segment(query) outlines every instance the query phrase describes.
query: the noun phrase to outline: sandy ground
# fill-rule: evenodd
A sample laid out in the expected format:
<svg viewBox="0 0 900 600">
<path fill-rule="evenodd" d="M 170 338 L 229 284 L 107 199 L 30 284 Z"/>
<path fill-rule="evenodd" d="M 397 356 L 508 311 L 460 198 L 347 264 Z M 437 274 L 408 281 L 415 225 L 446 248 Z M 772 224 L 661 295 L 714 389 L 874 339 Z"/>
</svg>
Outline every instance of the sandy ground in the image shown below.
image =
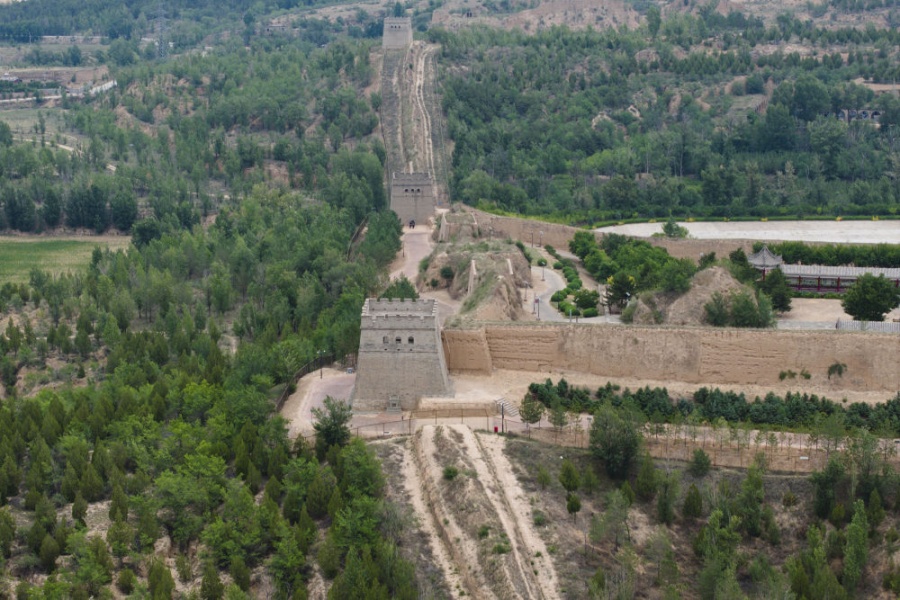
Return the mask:
<svg viewBox="0 0 900 600">
<path fill-rule="evenodd" d="M 794 298 L 791 302 L 791 311 L 781 316 L 777 322 L 777 328 L 782 329 L 834 329 L 838 320 L 848 321 L 853 320 L 851 316 L 845 313 L 841 305 L 841 300 L 835 299 L 822 299 Z M 886 315 L 885 321 L 900 321 L 900 306 Z"/>
<path fill-rule="evenodd" d="M 299 435 L 307 436 L 313 433 L 312 422 L 313 424 L 312 408 L 323 408 L 326 395 L 341 400 L 349 400 L 355 380 L 355 375 L 329 368 L 325 368 L 304 377 L 298 382 L 296 392 L 289 397 L 282 408 L 281 413 L 289 422 L 288 435 L 293 438 Z"/>
<path fill-rule="evenodd" d="M 879 243 L 900 243 L 900 221 L 772 221 L 768 222 L 684 222 L 678 223 L 687 228 L 691 237 L 698 239 L 727 239 L 784 240 L 815 242 L 872 244 Z M 662 231 L 662 223 L 639 223 L 600 228 L 595 231 L 603 233 L 616 233 L 640 237 L 649 237 Z"/>
</svg>

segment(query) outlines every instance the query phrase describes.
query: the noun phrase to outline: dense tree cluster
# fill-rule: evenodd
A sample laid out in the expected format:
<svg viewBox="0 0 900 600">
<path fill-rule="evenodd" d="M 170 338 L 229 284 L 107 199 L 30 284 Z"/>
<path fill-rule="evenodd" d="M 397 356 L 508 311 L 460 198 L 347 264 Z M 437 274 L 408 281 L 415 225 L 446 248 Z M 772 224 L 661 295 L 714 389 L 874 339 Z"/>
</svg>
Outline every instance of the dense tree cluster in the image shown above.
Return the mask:
<svg viewBox="0 0 900 600">
<path fill-rule="evenodd" d="M 495 209 L 586 221 L 633 217 L 841 214 L 893 214 L 899 198 L 896 182 L 885 176 L 896 157 L 895 133 L 890 125 L 900 123 L 900 104 L 888 94 L 875 98 L 870 90 L 851 81 L 858 77 L 889 81 L 898 76 L 893 44 L 898 30 L 820 30 L 787 16 L 768 29 L 751 19 L 744 30 L 732 28 L 741 15 L 722 16 L 707 10 L 702 16 L 674 15 L 661 26 L 659 39 L 649 39 L 640 31 L 572 31 L 553 29 L 533 34 L 472 30 L 452 34 L 434 30 L 432 37 L 441 42 L 448 75 L 444 85 L 444 105 L 455 144 L 451 188 L 455 199 Z M 799 38 L 817 43 L 845 43 L 853 60 L 829 54 L 822 59 L 782 53 L 752 55 L 755 44 Z M 707 91 L 728 86 L 737 75 L 747 79 L 730 93 L 762 93 L 767 84 L 776 88 L 764 116 L 751 111 L 747 119 L 731 117 L 731 97 Z M 881 109 L 881 128 L 863 120 L 847 123 L 825 113 L 858 108 Z M 694 47 L 712 38 L 725 42 L 723 52 Z M 870 50 L 874 39 L 886 50 Z M 465 62 L 466 70 L 451 68 Z"/>
</svg>

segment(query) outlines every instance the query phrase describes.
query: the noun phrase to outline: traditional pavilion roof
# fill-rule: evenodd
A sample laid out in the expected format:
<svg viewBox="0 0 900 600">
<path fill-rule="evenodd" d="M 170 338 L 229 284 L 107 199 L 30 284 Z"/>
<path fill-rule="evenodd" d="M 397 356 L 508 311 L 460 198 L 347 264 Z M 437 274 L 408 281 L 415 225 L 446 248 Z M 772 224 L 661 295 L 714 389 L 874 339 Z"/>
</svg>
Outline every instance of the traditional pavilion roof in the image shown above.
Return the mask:
<svg viewBox="0 0 900 600">
<path fill-rule="evenodd" d="M 772 269 L 777 267 L 783 263 L 782 256 L 773 254 L 765 244 L 760 251 L 752 254 L 747 257 L 750 264 L 754 267 L 761 270 Z"/>
<path fill-rule="evenodd" d="M 841 278 L 854 279 L 864 274 L 868 273 L 876 276 L 883 275 L 888 279 L 894 281 L 900 279 L 900 268 L 855 267 L 847 266 L 798 265 L 786 265 L 782 264 L 780 268 L 786 277 L 806 277 Z"/>
</svg>

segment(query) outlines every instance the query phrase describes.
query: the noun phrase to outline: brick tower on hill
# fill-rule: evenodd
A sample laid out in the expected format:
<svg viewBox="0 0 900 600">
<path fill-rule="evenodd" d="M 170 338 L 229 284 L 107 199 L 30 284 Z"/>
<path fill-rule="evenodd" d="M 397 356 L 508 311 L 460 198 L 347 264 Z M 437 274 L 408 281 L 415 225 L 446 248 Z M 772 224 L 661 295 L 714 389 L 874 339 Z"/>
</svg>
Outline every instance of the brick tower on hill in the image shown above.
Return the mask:
<svg viewBox="0 0 900 600">
<path fill-rule="evenodd" d="M 450 383 L 442 346 L 437 316 L 437 306 L 435 300 L 391 300 L 370 298 L 366 300 L 362 311 L 361 330 L 356 382 L 352 397 L 353 411 L 360 412 L 406 411 L 416 409 L 421 398 L 425 396 L 445 396 L 450 394 Z"/>
</svg>

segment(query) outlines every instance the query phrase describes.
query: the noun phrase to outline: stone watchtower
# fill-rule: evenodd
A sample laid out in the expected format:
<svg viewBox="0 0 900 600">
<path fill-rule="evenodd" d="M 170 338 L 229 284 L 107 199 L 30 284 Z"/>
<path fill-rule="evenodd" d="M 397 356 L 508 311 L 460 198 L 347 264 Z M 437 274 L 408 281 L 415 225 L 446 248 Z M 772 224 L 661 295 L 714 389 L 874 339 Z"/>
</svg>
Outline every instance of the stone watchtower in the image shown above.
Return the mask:
<svg viewBox="0 0 900 600">
<path fill-rule="evenodd" d="M 405 49 L 412 44 L 413 38 L 411 19 L 410 17 L 389 17 L 384 19 L 383 28 L 383 49 Z"/>
<path fill-rule="evenodd" d="M 430 173 L 403 173 L 393 172 L 390 184 L 390 206 L 404 224 L 414 219 L 417 223 L 423 224 L 435 213 L 435 198 L 433 181 Z"/>
<path fill-rule="evenodd" d="M 450 394 L 450 383 L 439 330 L 436 302 L 432 299 L 422 300 L 383 300 L 368 298 L 365 303 L 362 312 L 360 341 L 355 388 L 352 395 L 352 403 L 354 412 L 415 410 L 422 396 L 444 396 Z"/>
</svg>

